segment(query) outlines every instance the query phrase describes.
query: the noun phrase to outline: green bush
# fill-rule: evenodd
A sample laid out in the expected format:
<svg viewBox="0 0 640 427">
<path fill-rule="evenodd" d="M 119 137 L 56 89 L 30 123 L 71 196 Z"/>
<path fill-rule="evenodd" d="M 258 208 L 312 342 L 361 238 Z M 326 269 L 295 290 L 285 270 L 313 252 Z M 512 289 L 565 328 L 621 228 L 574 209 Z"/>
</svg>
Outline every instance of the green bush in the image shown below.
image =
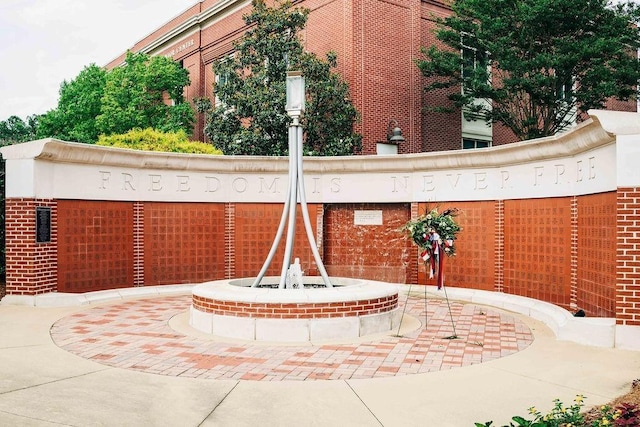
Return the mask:
<svg viewBox="0 0 640 427">
<path fill-rule="evenodd" d="M 574 400 L 573 404 L 567 407 L 558 399 L 554 400 L 554 406 L 551 411 L 545 414 L 539 411 L 534 407 L 529 408 L 529 415 L 533 417 L 529 419 L 519 416 L 512 417 L 512 422 L 508 425 L 503 427 L 577 427 L 636 426 L 640 425 L 640 409 L 633 404 L 622 403 L 613 408 L 607 404 L 599 407 L 597 411 L 584 414 L 581 411 L 584 405 L 584 396 L 578 395 Z M 493 427 L 493 422 L 489 421 L 484 423 L 475 423 L 475 427 Z"/>
<path fill-rule="evenodd" d="M 221 155 L 222 151 L 209 144 L 196 141 L 190 141 L 186 133 L 182 130 L 175 132 L 161 132 L 151 128 L 143 129 L 134 129 L 122 134 L 115 134 L 107 136 L 101 135 L 98 140 L 97 145 L 148 151 L 170 152 L 181 153 L 202 154 Z"/>
</svg>

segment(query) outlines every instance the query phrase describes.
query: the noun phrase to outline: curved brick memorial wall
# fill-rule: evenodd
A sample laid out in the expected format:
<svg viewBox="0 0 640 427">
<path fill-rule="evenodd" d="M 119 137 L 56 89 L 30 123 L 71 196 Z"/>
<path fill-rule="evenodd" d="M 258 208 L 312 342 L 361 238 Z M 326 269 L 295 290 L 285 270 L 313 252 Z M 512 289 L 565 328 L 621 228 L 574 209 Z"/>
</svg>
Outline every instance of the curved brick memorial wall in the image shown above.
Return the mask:
<svg viewBox="0 0 640 427">
<path fill-rule="evenodd" d="M 573 313 L 581 308 L 589 318 L 615 319 L 615 345 L 640 348 L 640 245 L 637 238 L 640 222 L 640 118 L 634 113 L 592 111 L 590 120 L 559 136 L 481 149 L 416 154 L 304 159 L 305 185 L 313 234 L 329 276 L 432 286 L 415 247 L 398 230 L 405 223 L 430 209 L 455 207 L 463 211 L 458 220 L 463 229 L 456 244 L 457 256 L 446 261 L 446 286 L 522 296 L 549 303 Z M 277 230 L 286 191 L 288 158 L 187 155 L 133 151 L 46 139 L 0 148 L 6 163 L 6 294 L 1 304 L 35 304 L 36 297 L 160 285 L 193 284 L 255 276 L 264 262 Z M 298 220 L 294 248 L 306 277 L 319 275 L 302 225 Z M 278 276 L 284 250 L 279 248 L 266 275 Z"/>
</svg>

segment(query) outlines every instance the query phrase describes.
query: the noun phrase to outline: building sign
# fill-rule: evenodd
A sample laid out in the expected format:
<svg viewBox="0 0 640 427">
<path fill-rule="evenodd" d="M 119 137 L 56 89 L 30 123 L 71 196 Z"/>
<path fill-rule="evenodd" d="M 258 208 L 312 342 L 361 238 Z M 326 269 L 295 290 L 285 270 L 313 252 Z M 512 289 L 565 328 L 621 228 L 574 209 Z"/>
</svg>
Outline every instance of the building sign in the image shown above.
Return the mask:
<svg viewBox="0 0 640 427">
<path fill-rule="evenodd" d="M 354 225 L 383 225 L 382 210 L 354 210 Z"/>
<path fill-rule="evenodd" d="M 195 44 L 194 39 L 191 39 L 174 47 L 170 50 L 163 56 L 167 57 L 172 58 L 174 55 L 184 51 Z"/>
</svg>

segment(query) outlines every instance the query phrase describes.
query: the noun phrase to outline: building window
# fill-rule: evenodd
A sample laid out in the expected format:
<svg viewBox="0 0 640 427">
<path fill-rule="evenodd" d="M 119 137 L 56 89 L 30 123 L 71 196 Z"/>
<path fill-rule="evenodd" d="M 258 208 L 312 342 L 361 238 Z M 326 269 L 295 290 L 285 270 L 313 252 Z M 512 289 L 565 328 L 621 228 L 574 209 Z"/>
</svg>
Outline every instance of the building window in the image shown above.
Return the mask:
<svg viewBox="0 0 640 427">
<path fill-rule="evenodd" d="M 222 72 L 224 73 L 215 74 L 214 79 L 213 95 L 214 103 L 214 107 L 226 107 L 222 101 L 218 95 L 218 87 L 221 87 L 225 85 L 229 82 L 230 76 L 228 72 Z M 218 61 L 222 64 L 229 64 L 234 59 L 235 53 L 231 53 L 227 55 L 222 57 Z"/>
<path fill-rule="evenodd" d="M 461 51 L 462 63 L 462 77 L 466 80 L 472 78 L 478 69 L 487 72 L 487 79 L 489 75 L 489 55 L 486 51 L 473 46 L 468 42 L 474 38 L 467 34 L 462 34 L 462 47 Z"/>
<path fill-rule="evenodd" d="M 486 148 L 491 146 L 491 142 L 490 140 L 486 140 L 469 138 L 463 138 L 462 145 L 462 149 L 466 149 Z"/>
<path fill-rule="evenodd" d="M 556 99 L 563 101 L 571 101 L 573 97 L 573 87 L 574 85 L 573 78 L 570 76 L 566 78 L 562 78 L 558 76 L 556 87 Z"/>
<path fill-rule="evenodd" d="M 574 95 L 575 83 L 572 76 L 565 77 L 557 76 L 555 93 L 557 102 L 557 117 L 563 121 L 563 128 L 556 133 L 561 133 L 565 132 L 577 124 L 578 111 L 577 107 L 574 103 Z"/>
<path fill-rule="evenodd" d="M 469 47 L 463 45 L 462 52 L 462 57 L 463 61 L 462 72 L 464 79 L 468 79 L 472 77 L 475 70 L 480 69 L 487 69 L 488 65 L 488 56 L 486 52 L 477 50 L 476 48 Z"/>
<path fill-rule="evenodd" d="M 485 121 L 483 115 L 471 110 L 470 108 L 462 108 L 462 149 L 484 148 L 490 147 L 493 135 L 492 128 L 492 124 Z M 489 54 L 485 51 L 472 46 L 473 38 L 469 35 L 463 34 L 461 54 L 462 60 L 462 74 L 464 81 L 461 90 L 464 94 L 465 86 L 474 76 L 483 75 L 487 77 L 487 83 L 490 83 L 490 73 Z M 486 111 L 491 111 L 492 106 L 490 100 L 481 98 L 474 98 L 474 104 Z"/>
</svg>

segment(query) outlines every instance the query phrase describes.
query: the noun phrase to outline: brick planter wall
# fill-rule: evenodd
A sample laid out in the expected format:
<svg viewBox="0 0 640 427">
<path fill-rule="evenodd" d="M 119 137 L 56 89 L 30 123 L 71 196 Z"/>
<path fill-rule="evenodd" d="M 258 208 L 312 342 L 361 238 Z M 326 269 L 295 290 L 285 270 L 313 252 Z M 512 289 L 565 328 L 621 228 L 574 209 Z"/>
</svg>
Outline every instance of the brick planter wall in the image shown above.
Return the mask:
<svg viewBox="0 0 640 427">
<path fill-rule="evenodd" d="M 255 303 L 217 300 L 195 295 L 193 297 L 193 307 L 202 312 L 220 315 L 242 317 L 278 319 L 312 319 L 363 316 L 387 312 L 397 308 L 398 302 L 398 294 L 387 297 L 353 301 L 303 303 Z"/>
</svg>

